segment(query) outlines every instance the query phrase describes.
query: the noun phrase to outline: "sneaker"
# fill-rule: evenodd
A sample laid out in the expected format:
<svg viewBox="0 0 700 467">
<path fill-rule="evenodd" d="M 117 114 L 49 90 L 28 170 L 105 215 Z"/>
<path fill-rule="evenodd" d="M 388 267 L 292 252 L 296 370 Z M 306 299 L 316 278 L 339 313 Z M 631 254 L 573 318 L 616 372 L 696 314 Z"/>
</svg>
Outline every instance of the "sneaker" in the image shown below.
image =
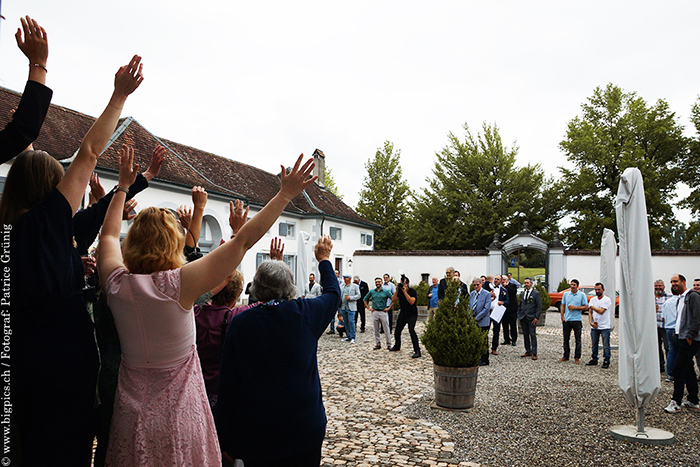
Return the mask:
<svg viewBox="0 0 700 467">
<path fill-rule="evenodd" d="M 691 402 L 686 400 L 681 404 L 682 406 L 683 407 L 691 409 L 698 411 L 700 411 L 700 404 L 695 404 Z"/>
<path fill-rule="evenodd" d="M 681 407 L 677 404 L 675 400 L 671 400 L 671 401 L 668 406 L 664 409 L 665 412 L 670 413 L 678 413 L 681 411 Z"/>
<path fill-rule="evenodd" d="M 610 364 L 609 362 L 604 362 L 601 367 L 604 369 L 605 369 L 609 368 Z"/>
<path fill-rule="evenodd" d="M 379 350 L 381 349 L 381 345 L 379 344 L 378 344 L 374 346 L 373 350 Z"/>
<path fill-rule="evenodd" d="M 355 339 L 350 339 L 349 343 L 350 342 L 352 344 L 356 343 L 355 342 Z"/>
<path fill-rule="evenodd" d="M 599 361 L 591 359 L 593 360 L 591 360 L 585 365 L 590 366 L 595 366 L 599 363 L 597 362 Z"/>
<path fill-rule="evenodd" d="M 674 382 L 674 377 L 672 376 L 668 376 L 665 378 L 665 382 Z"/>
<path fill-rule="evenodd" d="M 347 338 L 343 338 L 342 341 L 345 342 L 350 341 L 350 339 L 346 337 Z"/>
<path fill-rule="evenodd" d="M 417 352 L 412 355 L 412 358 L 419 358 L 421 357 L 421 353 L 419 352 Z"/>
</svg>

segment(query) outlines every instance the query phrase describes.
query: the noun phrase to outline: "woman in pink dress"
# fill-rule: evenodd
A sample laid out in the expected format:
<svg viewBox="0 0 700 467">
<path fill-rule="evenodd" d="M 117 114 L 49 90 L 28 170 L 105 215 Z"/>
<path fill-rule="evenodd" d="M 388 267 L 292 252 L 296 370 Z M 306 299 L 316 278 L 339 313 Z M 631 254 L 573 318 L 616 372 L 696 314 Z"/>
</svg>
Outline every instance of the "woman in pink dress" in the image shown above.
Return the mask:
<svg viewBox="0 0 700 467">
<path fill-rule="evenodd" d="M 146 208 L 135 218 L 121 249 L 119 241 L 125 190 L 134 180 L 138 167 L 133 165 L 133 149 L 124 147 L 121 154 L 118 185 L 106 216 L 99 245 L 98 268 L 114 317 L 122 348 L 122 357 L 109 442 L 106 465 L 133 466 L 221 466 L 221 456 L 212 414 L 207 399 L 204 382 L 195 344 L 196 337 L 193 303 L 201 294 L 212 289 L 234 271 L 247 251 L 268 231 L 289 202 L 317 178 L 310 176 L 314 164 L 311 159 L 302 165 L 302 155 L 288 175 L 282 166 L 280 191 L 263 209 L 241 228 L 239 234 L 198 261 L 186 264 L 182 255 L 185 238 L 174 215 L 166 209 Z"/>
</svg>

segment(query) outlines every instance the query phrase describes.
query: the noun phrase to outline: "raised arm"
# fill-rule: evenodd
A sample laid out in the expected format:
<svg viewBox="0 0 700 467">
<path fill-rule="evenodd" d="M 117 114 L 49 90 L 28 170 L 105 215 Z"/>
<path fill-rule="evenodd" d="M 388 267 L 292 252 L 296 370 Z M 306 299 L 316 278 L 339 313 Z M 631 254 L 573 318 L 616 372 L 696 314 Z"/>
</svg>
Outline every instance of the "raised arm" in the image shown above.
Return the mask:
<svg viewBox="0 0 700 467">
<path fill-rule="evenodd" d="M 76 156 L 57 188 L 70 203 L 73 213 L 77 212 L 91 174 L 95 167 L 98 158 L 105 148 L 114 131 L 127 97 L 139 86 L 143 79 L 142 72 L 141 57 L 135 55 L 129 64 L 120 68 L 115 75 L 114 91 L 106 108 L 85 136 Z"/>
<path fill-rule="evenodd" d="M 275 236 L 271 241 L 270 248 L 270 257 L 272 260 L 283 261 L 284 255 L 284 245 L 282 242 L 282 240 Z"/>
<path fill-rule="evenodd" d="M 48 41 L 46 31 L 34 20 L 28 16 L 24 18 L 20 18 L 21 26 L 15 35 L 18 46 L 29 60 L 29 77 L 18 106 L 10 121 L 0 133 L 0 163 L 4 163 L 28 148 L 38 136 L 49 108 L 52 95 L 52 91 L 44 85 L 46 80 L 48 52 Z"/>
<path fill-rule="evenodd" d="M 274 223 L 290 201 L 318 178 L 310 175 L 314 166 L 313 159 L 309 159 L 302 165 L 303 154 L 297 160 L 289 175 L 282 165 L 281 180 L 281 187 L 279 192 L 265 207 L 243 226 L 235 237 L 210 253 L 200 260 L 184 265 L 182 269 L 182 286 L 180 298 L 180 303 L 184 308 L 189 309 L 196 298 L 216 285 L 236 268 L 245 254 L 269 229 Z"/>
<path fill-rule="evenodd" d="M 138 172 L 138 165 L 133 165 L 133 149 L 124 145 L 120 152 L 119 182 L 106 214 L 98 247 L 98 271 L 103 288 L 111 272 L 124 265 L 120 245 L 120 236 L 122 217 L 127 189 L 134 181 Z"/>
<path fill-rule="evenodd" d="M 194 207 L 186 239 L 186 245 L 192 248 L 196 248 L 201 232 L 202 222 L 203 216 L 203 212 L 207 202 L 207 192 L 202 186 L 194 186 L 192 189 L 192 199 Z"/>
</svg>

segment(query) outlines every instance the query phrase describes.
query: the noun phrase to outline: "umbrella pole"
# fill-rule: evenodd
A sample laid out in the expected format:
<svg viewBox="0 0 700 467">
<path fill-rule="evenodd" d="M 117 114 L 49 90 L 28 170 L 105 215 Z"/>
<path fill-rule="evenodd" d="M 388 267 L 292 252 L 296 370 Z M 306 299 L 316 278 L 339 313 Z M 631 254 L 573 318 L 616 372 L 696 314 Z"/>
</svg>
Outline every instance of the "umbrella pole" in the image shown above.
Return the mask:
<svg viewBox="0 0 700 467">
<path fill-rule="evenodd" d="M 645 431 L 644 418 L 644 408 L 640 406 L 637 410 L 637 435 L 646 435 Z"/>
</svg>

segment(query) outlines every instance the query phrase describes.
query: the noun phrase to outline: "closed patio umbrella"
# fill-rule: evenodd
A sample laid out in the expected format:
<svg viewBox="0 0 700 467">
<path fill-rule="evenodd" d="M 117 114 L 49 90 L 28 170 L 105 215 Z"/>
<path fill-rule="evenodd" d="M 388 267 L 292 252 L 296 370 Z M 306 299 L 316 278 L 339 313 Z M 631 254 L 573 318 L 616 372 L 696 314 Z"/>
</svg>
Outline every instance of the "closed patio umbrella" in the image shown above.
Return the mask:
<svg viewBox="0 0 700 467">
<path fill-rule="evenodd" d="M 619 338 L 619 369 L 618 382 L 625 398 L 637 411 L 637 427 L 619 426 L 611 428 L 613 437 L 652 444 L 669 444 L 673 442 L 673 434 L 652 428 L 644 429 L 644 408 L 652 402 L 660 390 L 660 374 L 658 365 L 656 321 L 654 312 L 655 306 L 653 295 L 653 279 L 651 265 L 651 252 L 645 196 L 641 172 L 636 168 L 627 168 L 621 177 L 615 203 L 620 251 L 621 276 L 620 293 Z"/>
<path fill-rule="evenodd" d="M 614 232 L 611 229 L 604 228 L 601 243 L 600 282 L 605 286 L 605 295 L 610 299 L 613 306 L 613 312 L 610 316 L 611 322 L 611 331 L 615 326 L 615 317 L 614 308 L 616 300 L 616 274 L 615 263 L 617 255 L 617 245 Z"/>
</svg>

